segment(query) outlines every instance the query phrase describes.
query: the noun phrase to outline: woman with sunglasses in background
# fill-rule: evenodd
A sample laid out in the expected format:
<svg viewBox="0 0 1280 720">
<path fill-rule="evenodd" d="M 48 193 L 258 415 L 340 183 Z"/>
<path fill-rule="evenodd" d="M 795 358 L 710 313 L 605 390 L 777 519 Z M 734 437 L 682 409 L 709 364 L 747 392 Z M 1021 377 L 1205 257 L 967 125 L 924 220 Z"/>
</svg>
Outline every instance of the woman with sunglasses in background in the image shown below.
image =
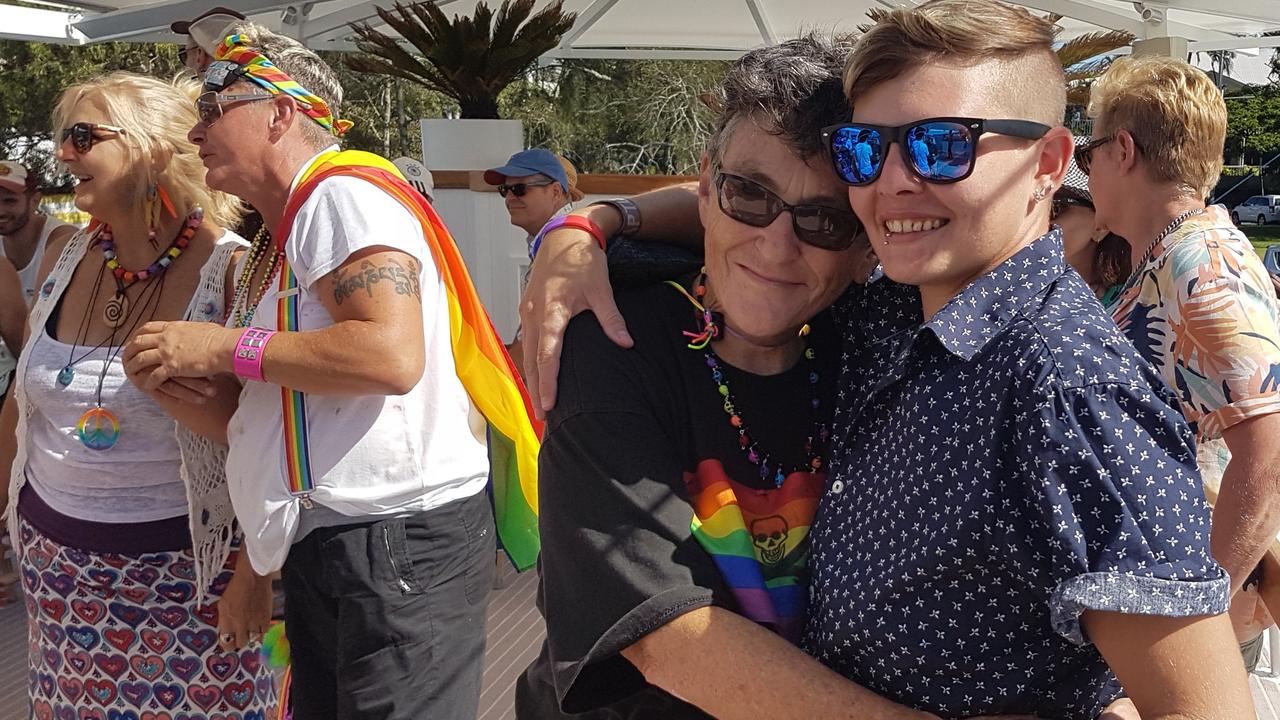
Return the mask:
<svg viewBox="0 0 1280 720">
<path fill-rule="evenodd" d="M 177 425 L 164 409 L 175 397 L 209 404 L 235 401 L 234 388 L 201 383 L 172 384 L 150 397 L 127 381 L 119 353 L 146 321 L 186 319 L 222 323 L 228 267 L 244 240 L 222 229 L 239 218 L 239 203 L 204 186 L 204 167 L 185 133 L 196 122 L 194 81 L 169 83 L 129 73 L 113 73 L 67 88 L 54 111 L 58 158 L 76 179 L 76 205 L 94 218 L 87 229 L 47 251 L 15 381 L 15 399 L 0 414 L 0 459 L 13 467 L 6 497 L 11 536 L 15 538 L 29 617 L 30 701 L 34 717 L 60 717 L 88 708 L 112 717 L 140 717 L 153 713 L 189 717 L 261 718 L 274 704 L 274 682 L 251 637 L 263 631 L 270 617 L 271 589 L 232 557 L 234 522 L 223 470 L 225 450 Z"/>
<path fill-rule="evenodd" d="M 1131 265 L 1129 244 L 1125 239 L 1098 225 L 1093 199 L 1089 190 L 1088 177 L 1072 159 L 1062 184 L 1054 194 L 1049 221 L 1062 229 L 1064 257 L 1077 272 L 1105 306 L 1119 291 L 1120 285 L 1127 277 Z M 1087 138 L 1075 138 L 1077 146 L 1087 142 Z"/>
</svg>

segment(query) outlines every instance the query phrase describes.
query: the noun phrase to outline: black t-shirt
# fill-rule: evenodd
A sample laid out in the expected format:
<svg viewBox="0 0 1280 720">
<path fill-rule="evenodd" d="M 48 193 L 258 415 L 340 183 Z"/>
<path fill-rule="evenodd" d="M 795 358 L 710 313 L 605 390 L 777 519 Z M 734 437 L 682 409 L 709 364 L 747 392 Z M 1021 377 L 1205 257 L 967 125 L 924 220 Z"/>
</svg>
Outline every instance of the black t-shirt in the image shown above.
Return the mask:
<svg viewBox="0 0 1280 720">
<path fill-rule="evenodd" d="M 840 342 L 825 315 L 814 320 L 808 342 L 814 354 L 778 376 L 758 376 L 720 364 L 724 378 L 756 447 L 788 469 L 782 484 L 747 458 L 704 351 L 689 349 L 683 332 L 699 327 L 699 314 L 679 291 L 665 283 L 618 295 L 618 304 L 636 344 L 632 349 L 617 348 L 603 333 L 593 315 L 579 315 L 568 327 L 559 380 L 557 407 L 550 415 L 540 457 L 541 582 L 538 600 L 547 624 L 547 639 L 540 656 L 526 672 L 516 695 L 520 718 L 563 718 L 560 708 L 585 718 L 705 718 L 704 713 L 647 684 L 620 651 L 687 611 L 712 604 L 758 621 L 794 641 L 804 625 L 809 525 L 824 484 L 825 474 L 797 470 L 807 462 L 806 444 L 818 420 L 829 418 Z"/>
</svg>

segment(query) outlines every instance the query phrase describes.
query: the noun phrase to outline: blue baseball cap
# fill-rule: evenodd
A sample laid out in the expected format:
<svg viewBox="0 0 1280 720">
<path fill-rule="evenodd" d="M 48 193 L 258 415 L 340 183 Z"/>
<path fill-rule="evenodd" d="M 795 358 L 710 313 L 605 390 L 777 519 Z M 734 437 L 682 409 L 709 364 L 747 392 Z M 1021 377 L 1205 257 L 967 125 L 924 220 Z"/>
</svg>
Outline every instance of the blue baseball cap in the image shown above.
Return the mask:
<svg viewBox="0 0 1280 720">
<path fill-rule="evenodd" d="M 496 186 L 505 183 L 508 177 L 521 177 L 538 174 L 544 175 L 559 183 L 565 191 L 567 197 L 570 193 L 570 183 L 566 172 L 557 155 L 545 149 L 535 148 L 522 151 L 511 156 L 505 165 L 484 171 L 484 180 L 487 184 Z"/>
</svg>

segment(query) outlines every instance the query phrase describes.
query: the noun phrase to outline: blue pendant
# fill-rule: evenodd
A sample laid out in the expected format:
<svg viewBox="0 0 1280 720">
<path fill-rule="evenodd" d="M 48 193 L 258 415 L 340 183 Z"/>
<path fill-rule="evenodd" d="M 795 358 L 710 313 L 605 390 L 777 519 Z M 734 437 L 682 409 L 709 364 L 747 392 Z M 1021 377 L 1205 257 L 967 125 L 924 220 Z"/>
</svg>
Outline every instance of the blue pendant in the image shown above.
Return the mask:
<svg viewBox="0 0 1280 720">
<path fill-rule="evenodd" d="M 66 387 L 70 385 L 74 378 L 75 374 L 74 369 L 69 365 L 61 369 L 57 376 L 57 381 L 59 385 Z"/>
</svg>

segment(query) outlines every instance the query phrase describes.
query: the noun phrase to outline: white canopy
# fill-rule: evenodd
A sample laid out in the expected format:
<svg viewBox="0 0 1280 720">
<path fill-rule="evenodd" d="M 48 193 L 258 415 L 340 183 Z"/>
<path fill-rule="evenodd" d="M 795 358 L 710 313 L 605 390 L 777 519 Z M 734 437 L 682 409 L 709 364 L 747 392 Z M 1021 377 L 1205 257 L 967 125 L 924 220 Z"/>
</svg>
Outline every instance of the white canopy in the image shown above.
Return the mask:
<svg viewBox="0 0 1280 720">
<path fill-rule="evenodd" d="M 871 8 L 911 4 L 914 0 L 607 0 L 565 0 L 566 9 L 580 13 L 576 26 L 551 57 L 731 59 L 754 47 L 783 40 L 811 29 L 855 30 Z M 217 3 L 236 9 L 258 22 L 291 35 L 320 50 L 353 50 L 348 24 L 356 20 L 377 23 L 374 4 L 389 7 L 394 1 L 329 0 L 322 2 L 283 2 L 279 0 L 95 0 L 91 3 L 30 0 L 50 9 L 37 9 L 0 4 L 0 38 L 75 43 L 106 41 L 177 41 L 167 26 L 176 20 L 193 18 Z M 1171 36 L 1189 39 L 1191 52 L 1232 49 L 1255 53 L 1257 48 L 1280 46 L 1280 37 L 1256 37 L 1264 32 L 1280 30 L 1280 0 L 1271 0 L 1013 0 L 1035 10 L 1063 15 L 1064 38 L 1102 29 L 1127 30 L 1140 39 Z M 447 13 L 471 14 L 478 0 L 436 0 Z"/>
</svg>

